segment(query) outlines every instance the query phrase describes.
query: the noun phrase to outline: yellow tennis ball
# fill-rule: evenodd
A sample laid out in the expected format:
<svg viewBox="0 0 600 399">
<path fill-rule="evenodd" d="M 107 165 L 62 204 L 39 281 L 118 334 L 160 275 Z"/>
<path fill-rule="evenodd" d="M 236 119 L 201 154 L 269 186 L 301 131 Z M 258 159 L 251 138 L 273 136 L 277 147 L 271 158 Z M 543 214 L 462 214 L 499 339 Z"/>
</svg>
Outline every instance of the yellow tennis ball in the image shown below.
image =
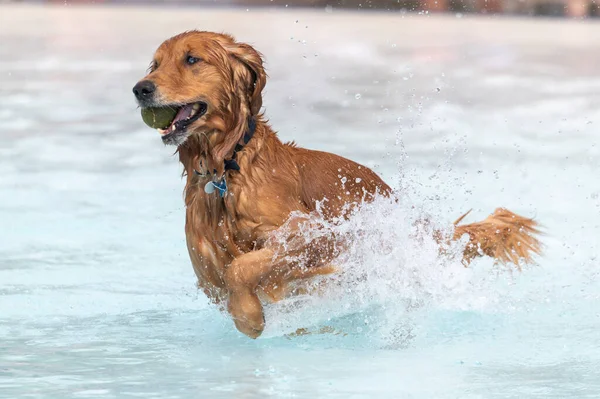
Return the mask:
<svg viewBox="0 0 600 399">
<path fill-rule="evenodd" d="M 141 113 L 143 121 L 149 126 L 153 128 L 160 129 L 164 129 L 168 127 L 174 119 L 177 113 L 177 110 L 169 107 L 149 107 L 147 108 L 142 108 Z"/>
</svg>

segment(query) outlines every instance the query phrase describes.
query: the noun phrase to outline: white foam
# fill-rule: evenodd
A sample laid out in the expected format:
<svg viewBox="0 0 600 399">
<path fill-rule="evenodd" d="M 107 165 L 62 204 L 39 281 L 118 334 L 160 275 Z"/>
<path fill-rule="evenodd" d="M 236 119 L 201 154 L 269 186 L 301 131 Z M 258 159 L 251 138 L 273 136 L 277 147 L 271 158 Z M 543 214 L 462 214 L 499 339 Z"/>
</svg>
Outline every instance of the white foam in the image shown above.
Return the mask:
<svg viewBox="0 0 600 399">
<path fill-rule="evenodd" d="M 426 308 L 465 310 L 492 308 L 501 300 L 503 291 L 489 288 L 497 279 L 498 274 L 490 269 L 491 261 L 481 262 L 477 269 L 465 268 L 461 263 L 464 240 L 455 242 L 441 255 L 439 246 L 432 234 L 434 229 L 450 233 L 451 225 L 433 220 L 427 228 L 418 223 L 425 215 L 422 209 L 411 203 L 407 198 L 397 197 L 392 198 L 378 197 L 374 202 L 365 204 L 349 219 L 328 222 L 318 213 L 310 220 L 311 228 L 304 229 L 304 238 L 309 241 L 323 235 L 341 237 L 350 245 L 333 263 L 339 269 L 340 273 L 314 281 L 313 286 L 318 293 L 290 298 L 266 308 L 267 328 L 265 336 L 274 336 L 292 332 L 301 327 L 312 327 L 351 328 L 344 333 L 368 331 L 386 340 L 416 312 Z M 283 243 L 287 236 L 285 227 L 279 235 Z M 348 315 L 352 320 L 349 327 L 347 323 Z"/>
</svg>

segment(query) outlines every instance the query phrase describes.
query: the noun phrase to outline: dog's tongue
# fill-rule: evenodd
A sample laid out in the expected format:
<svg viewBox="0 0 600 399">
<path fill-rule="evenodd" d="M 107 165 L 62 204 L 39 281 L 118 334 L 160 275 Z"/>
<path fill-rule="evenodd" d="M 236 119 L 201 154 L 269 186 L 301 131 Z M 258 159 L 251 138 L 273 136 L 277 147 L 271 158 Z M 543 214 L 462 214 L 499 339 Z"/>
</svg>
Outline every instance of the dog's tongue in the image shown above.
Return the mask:
<svg viewBox="0 0 600 399">
<path fill-rule="evenodd" d="M 189 118 L 193 109 L 193 104 L 190 104 L 183 106 L 177 113 L 171 124 L 172 127 L 176 122 L 187 119 Z"/>
</svg>

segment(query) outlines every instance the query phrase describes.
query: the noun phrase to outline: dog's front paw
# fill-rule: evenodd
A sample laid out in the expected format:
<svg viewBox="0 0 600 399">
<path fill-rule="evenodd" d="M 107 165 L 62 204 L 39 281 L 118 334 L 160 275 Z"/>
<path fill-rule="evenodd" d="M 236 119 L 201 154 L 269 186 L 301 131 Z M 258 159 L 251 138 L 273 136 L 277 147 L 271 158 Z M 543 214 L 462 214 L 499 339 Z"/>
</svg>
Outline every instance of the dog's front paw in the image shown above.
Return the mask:
<svg viewBox="0 0 600 399">
<path fill-rule="evenodd" d="M 264 315 L 262 305 L 256 294 L 248 291 L 243 293 L 237 292 L 230 293 L 228 308 L 229 312 L 234 320 L 237 330 L 251 338 L 255 339 L 261 335 L 265 327 Z"/>
</svg>

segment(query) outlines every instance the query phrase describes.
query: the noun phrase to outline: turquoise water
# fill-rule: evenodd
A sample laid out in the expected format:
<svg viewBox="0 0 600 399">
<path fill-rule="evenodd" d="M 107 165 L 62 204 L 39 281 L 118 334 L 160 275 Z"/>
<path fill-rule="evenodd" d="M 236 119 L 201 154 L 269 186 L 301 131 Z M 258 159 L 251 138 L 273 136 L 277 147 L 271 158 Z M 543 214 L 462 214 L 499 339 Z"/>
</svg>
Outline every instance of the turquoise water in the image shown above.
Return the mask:
<svg viewBox="0 0 600 399">
<path fill-rule="evenodd" d="M 594 398 L 600 396 L 600 274 L 597 237 L 600 232 L 600 156 L 597 129 L 600 118 L 598 25 L 560 21 L 496 20 L 288 10 L 251 12 L 230 10 L 43 7 L 0 7 L 0 305 L 0 398 L 130 397 L 187 398 L 319 397 L 346 398 Z M 184 242 L 183 184 L 175 157 L 141 121 L 130 88 L 144 72 L 154 48 L 173 32 L 195 28 L 229 31 L 257 46 L 266 56 L 270 77 L 265 96 L 266 112 L 283 139 L 296 141 L 302 146 L 335 152 L 371 166 L 400 191 L 401 205 L 379 201 L 339 228 L 358 238 L 341 263 L 344 271 L 320 296 L 295 298 L 267 308 L 267 331 L 258 341 L 248 340 L 196 290 Z M 545 254 L 520 273 L 482 259 L 466 270 L 456 261 L 439 259 L 432 242 L 411 239 L 410 221 L 418 216 L 412 204 L 433 214 L 445 226 L 472 207 L 471 221 L 484 217 L 499 205 L 536 218 L 544 225 Z M 300 326 L 314 334 L 290 336 Z"/>
</svg>

